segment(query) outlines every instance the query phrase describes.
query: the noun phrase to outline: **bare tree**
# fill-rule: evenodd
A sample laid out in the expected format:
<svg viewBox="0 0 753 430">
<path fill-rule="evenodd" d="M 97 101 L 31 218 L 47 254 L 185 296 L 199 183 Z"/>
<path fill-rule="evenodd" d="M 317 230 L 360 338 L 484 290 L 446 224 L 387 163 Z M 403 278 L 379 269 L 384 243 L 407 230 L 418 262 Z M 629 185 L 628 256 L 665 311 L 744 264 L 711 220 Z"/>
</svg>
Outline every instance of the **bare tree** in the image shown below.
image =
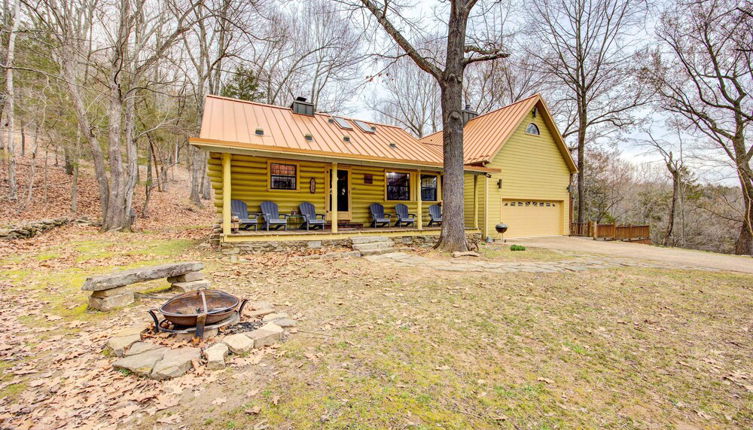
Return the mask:
<svg viewBox="0 0 753 430">
<path fill-rule="evenodd" d="M 182 35 L 183 52 L 189 65 L 187 73 L 194 78 L 188 83 L 193 90 L 194 102 L 198 108 L 198 119 L 203 114 L 205 95 L 210 94 L 219 94 L 224 76 L 224 65 L 230 59 L 241 54 L 251 34 L 239 23 L 259 20 L 260 17 L 250 15 L 256 10 L 258 1 L 226 0 L 212 0 L 198 3 L 192 12 L 192 18 L 196 23 Z M 201 198 L 210 199 L 210 186 L 206 172 L 207 152 L 189 146 L 188 151 L 191 180 L 191 189 L 190 200 L 195 204 L 201 206 Z"/>
<path fill-rule="evenodd" d="M 129 230 L 134 220 L 133 195 L 138 175 L 138 150 L 135 138 L 136 118 L 136 99 L 148 81 L 148 72 L 162 58 L 167 55 L 182 34 L 190 28 L 189 16 L 194 7 L 190 2 L 185 8 L 172 2 L 156 3 L 143 0 L 121 0 L 114 4 L 100 4 L 95 0 L 62 1 L 47 0 L 42 8 L 35 9 L 56 39 L 58 47 L 57 58 L 61 66 L 62 77 L 67 83 L 74 106 L 81 135 L 88 141 L 99 186 L 103 230 Z M 83 75 L 80 63 L 90 57 L 85 40 L 97 31 L 106 35 L 93 49 L 99 54 L 91 65 L 96 68 L 101 90 L 97 96 L 107 100 L 105 154 L 97 134 L 95 124 L 99 119 L 87 109 L 84 91 L 81 86 Z"/>
<path fill-rule="evenodd" d="M 446 6 L 449 15 L 446 23 L 447 35 L 444 61 L 440 62 L 416 49 L 406 36 L 407 32 L 396 26 L 392 19 L 397 18 L 404 23 L 408 20 L 400 14 L 400 6 L 390 1 L 361 0 L 360 2 L 376 19 L 379 24 L 398 46 L 415 62 L 418 67 L 435 78 L 441 90 L 441 100 L 443 131 L 444 183 L 444 222 L 437 246 L 448 251 L 467 251 L 467 246 L 464 227 L 464 170 L 462 104 L 463 78 L 466 66 L 473 63 L 492 60 L 508 56 L 497 39 L 483 39 L 475 32 L 468 33 L 468 23 L 476 17 L 482 16 L 489 5 L 485 4 L 481 6 L 474 17 L 471 14 L 478 0 L 450 0 Z"/>
<path fill-rule="evenodd" d="M 441 125 L 440 92 L 436 80 L 430 75 L 418 68 L 412 60 L 403 57 L 398 59 L 384 72 L 374 78 L 383 85 L 384 91 L 381 92 L 381 97 L 367 100 L 366 105 L 378 115 L 378 120 L 403 127 L 418 137 L 438 131 Z"/>
<path fill-rule="evenodd" d="M 8 198 L 13 201 L 18 198 L 18 188 L 16 174 L 15 143 L 16 138 L 15 121 L 15 107 L 14 68 L 15 45 L 20 19 L 20 0 L 14 0 L 10 10 L 6 12 L 7 21 L 6 24 L 9 32 L 5 63 L 5 81 L 6 86 L 5 91 L 5 106 L 4 110 L 6 117 L 6 142 L 4 146 L 5 159 L 7 160 L 8 178 Z"/>
<path fill-rule="evenodd" d="M 359 79 L 357 66 L 367 55 L 361 48 L 363 33 L 358 31 L 330 0 L 313 0 L 296 4 L 289 10 L 266 11 L 266 20 L 261 23 L 258 39 L 250 47 L 248 58 L 256 70 L 260 88 L 266 103 L 282 105 L 290 102 L 294 96 L 306 96 L 320 111 L 343 112 L 346 108 L 346 102 L 352 98 L 352 91 Z"/>
<path fill-rule="evenodd" d="M 729 159 L 736 173 L 742 194 L 742 206 L 740 210 L 741 227 L 735 246 L 735 253 L 753 255 L 753 171 L 751 165 L 753 146 L 746 138 L 750 133 L 749 127 L 753 118 L 753 54 L 748 48 L 752 37 L 750 7 L 740 7 L 739 2 L 732 0 L 684 1 L 667 9 L 662 15 L 657 34 L 665 49 L 657 50 L 650 65 L 645 70 L 648 79 L 655 84 L 665 109 L 675 114 L 696 131 L 705 137 L 711 146 Z"/>
<path fill-rule="evenodd" d="M 596 140 L 603 133 L 629 126 L 635 122 L 630 113 L 634 108 L 647 102 L 649 94 L 644 87 L 636 83 L 631 68 L 634 51 L 628 41 L 629 34 L 643 14 L 642 0 L 543 0 L 530 3 L 529 29 L 533 40 L 527 54 L 536 59 L 558 86 L 552 93 L 555 111 L 564 119 L 565 125 L 562 133 L 564 137 L 575 136 L 578 168 L 578 200 L 577 223 L 585 223 L 585 190 L 586 148 L 587 142 Z"/>
<path fill-rule="evenodd" d="M 688 176 L 688 170 L 683 158 L 683 142 L 679 127 L 676 131 L 677 139 L 676 143 L 655 138 L 649 130 L 647 144 L 650 146 L 660 155 L 671 178 L 672 186 L 671 200 L 668 210 L 667 219 L 667 223 L 662 244 L 665 246 L 674 246 L 675 242 L 674 233 L 675 221 L 678 209 L 679 202 L 682 196 L 682 188 L 684 179 Z M 675 156 L 672 148 L 676 146 L 679 150 L 679 155 Z"/>
</svg>

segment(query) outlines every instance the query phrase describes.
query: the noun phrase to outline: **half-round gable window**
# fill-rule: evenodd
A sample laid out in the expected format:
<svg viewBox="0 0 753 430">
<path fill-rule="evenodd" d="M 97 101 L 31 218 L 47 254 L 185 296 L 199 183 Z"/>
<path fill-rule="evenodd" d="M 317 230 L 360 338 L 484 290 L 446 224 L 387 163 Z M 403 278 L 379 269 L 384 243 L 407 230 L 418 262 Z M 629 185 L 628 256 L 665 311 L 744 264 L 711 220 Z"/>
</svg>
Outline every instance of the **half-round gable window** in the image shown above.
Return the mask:
<svg viewBox="0 0 753 430">
<path fill-rule="evenodd" d="M 526 133 L 536 135 L 540 135 L 540 131 L 538 127 L 535 123 L 530 123 L 527 127 L 526 129 Z"/>
</svg>

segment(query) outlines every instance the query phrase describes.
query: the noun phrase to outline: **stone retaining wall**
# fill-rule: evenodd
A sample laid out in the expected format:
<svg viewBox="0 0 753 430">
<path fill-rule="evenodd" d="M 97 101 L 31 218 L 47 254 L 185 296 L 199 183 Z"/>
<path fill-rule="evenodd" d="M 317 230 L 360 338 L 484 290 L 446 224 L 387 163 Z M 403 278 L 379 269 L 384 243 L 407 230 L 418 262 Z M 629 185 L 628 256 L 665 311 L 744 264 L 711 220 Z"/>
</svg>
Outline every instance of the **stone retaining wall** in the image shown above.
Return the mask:
<svg viewBox="0 0 753 430">
<path fill-rule="evenodd" d="M 231 255 L 270 252 L 283 252 L 291 250 L 302 250 L 326 248 L 350 248 L 352 244 L 351 238 L 341 238 L 343 239 L 323 240 L 279 241 L 228 242 L 220 243 L 220 251 L 226 255 Z M 390 237 L 397 245 L 416 246 L 431 246 L 435 244 L 440 236 L 436 235 L 422 235 L 418 236 L 406 235 L 406 236 Z M 481 233 L 468 234 L 469 241 L 478 243 L 481 239 Z"/>
<path fill-rule="evenodd" d="M 55 219 L 45 219 L 31 222 L 15 226 L 0 228 L 0 240 L 10 240 L 28 238 L 34 237 L 39 234 L 70 223 L 87 224 L 92 224 L 88 219 L 84 218 L 79 219 L 67 218 L 57 218 Z"/>
</svg>

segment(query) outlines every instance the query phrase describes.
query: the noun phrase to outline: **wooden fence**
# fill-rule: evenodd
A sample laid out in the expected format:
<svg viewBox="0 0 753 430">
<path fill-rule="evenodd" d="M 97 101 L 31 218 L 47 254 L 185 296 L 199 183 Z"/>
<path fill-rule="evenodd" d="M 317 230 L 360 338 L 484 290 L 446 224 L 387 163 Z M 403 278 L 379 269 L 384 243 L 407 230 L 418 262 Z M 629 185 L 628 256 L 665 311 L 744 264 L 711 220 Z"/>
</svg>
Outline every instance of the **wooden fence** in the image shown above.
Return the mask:
<svg viewBox="0 0 753 430">
<path fill-rule="evenodd" d="M 629 225 L 607 224 L 597 224 L 592 221 L 587 223 L 571 223 L 570 235 L 575 236 L 580 236 L 591 237 L 595 239 L 610 240 L 616 240 L 646 243 L 651 243 L 650 238 L 650 225 Z"/>
</svg>

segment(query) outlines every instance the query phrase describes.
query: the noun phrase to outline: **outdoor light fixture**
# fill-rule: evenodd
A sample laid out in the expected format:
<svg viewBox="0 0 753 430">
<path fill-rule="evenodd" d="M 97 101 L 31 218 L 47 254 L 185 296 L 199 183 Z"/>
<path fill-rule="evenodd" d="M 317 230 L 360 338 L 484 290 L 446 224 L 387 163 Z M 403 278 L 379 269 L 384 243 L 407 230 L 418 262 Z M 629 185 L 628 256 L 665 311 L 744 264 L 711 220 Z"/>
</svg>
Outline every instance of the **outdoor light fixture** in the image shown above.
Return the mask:
<svg viewBox="0 0 753 430">
<path fill-rule="evenodd" d="M 503 183 L 502 179 L 500 179 L 497 181 L 497 185 L 498 189 L 501 189 L 502 187 L 502 183 Z"/>
</svg>

